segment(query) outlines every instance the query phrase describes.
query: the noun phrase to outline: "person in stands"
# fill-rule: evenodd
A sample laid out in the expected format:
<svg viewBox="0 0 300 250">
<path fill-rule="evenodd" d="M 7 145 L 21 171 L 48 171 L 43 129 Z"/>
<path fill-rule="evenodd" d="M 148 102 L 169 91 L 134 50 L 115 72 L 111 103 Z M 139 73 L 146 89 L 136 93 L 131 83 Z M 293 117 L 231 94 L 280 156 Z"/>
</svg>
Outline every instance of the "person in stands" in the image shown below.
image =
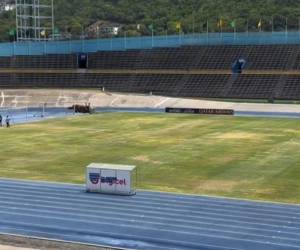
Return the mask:
<svg viewBox="0 0 300 250">
<path fill-rule="evenodd" d="M 2 119 L 3 121 L 2 115 L 0 115 L 0 127 L 2 127 Z"/>
</svg>

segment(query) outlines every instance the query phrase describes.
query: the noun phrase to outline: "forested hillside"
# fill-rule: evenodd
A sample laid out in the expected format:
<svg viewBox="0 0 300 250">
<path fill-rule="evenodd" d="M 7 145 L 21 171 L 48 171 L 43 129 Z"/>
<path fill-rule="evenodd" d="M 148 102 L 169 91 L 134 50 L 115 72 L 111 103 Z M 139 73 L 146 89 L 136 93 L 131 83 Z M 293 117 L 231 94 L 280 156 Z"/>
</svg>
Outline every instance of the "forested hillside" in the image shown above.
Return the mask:
<svg viewBox="0 0 300 250">
<path fill-rule="evenodd" d="M 54 0 L 55 6 L 55 23 L 60 32 L 69 32 L 73 34 L 78 34 L 87 27 L 98 20 L 105 20 L 122 24 L 124 30 L 129 35 L 146 35 L 151 33 L 152 26 L 155 34 L 172 34 L 180 31 L 185 33 L 194 32 L 207 32 L 207 22 L 209 32 L 218 31 L 222 28 L 223 31 L 233 31 L 234 29 L 238 31 L 254 30 L 258 30 L 258 24 L 261 20 L 262 30 L 272 30 L 272 25 L 274 30 L 286 30 L 286 21 L 289 30 L 298 30 L 300 23 L 300 1 L 296 0 Z M 14 11 L 2 13 L 0 17 L 0 40 L 8 40 L 8 31 L 14 28 Z"/>
</svg>

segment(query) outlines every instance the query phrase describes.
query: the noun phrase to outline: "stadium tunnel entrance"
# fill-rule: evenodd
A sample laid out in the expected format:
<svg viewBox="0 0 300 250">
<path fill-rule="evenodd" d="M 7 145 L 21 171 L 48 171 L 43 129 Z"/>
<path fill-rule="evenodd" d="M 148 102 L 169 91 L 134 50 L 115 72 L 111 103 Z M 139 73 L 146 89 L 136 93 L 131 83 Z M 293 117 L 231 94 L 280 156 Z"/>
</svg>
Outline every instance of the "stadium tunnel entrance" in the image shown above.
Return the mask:
<svg viewBox="0 0 300 250">
<path fill-rule="evenodd" d="M 79 53 L 77 56 L 77 64 L 79 69 L 87 69 L 88 67 L 88 54 L 86 53 Z"/>
</svg>

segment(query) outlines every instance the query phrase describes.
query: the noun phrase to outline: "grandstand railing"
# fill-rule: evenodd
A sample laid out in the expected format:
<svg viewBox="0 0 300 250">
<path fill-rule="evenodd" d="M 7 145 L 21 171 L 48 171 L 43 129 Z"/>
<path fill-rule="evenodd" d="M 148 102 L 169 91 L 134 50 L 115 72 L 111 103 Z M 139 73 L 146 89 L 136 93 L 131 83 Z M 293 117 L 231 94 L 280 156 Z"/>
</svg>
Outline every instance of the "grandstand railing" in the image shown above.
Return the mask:
<svg viewBox="0 0 300 250">
<path fill-rule="evenodd" d="M 150 49 L 154 47 L 176 47 L 186 45 L 262 45 L 285 44 L 300 44 L 300 32 L 251 32 L 247 33 L 203 33 L 197 34 L 177 35 L 165 36 L 129 37 L 106 39 L 80 40 L 36 42 L 0 43 L 0 56 L 27 55 L 60 54 L 65 54 L 86 52 L 107 51 L 115 51 L 131 49 Z"/>
</svg>

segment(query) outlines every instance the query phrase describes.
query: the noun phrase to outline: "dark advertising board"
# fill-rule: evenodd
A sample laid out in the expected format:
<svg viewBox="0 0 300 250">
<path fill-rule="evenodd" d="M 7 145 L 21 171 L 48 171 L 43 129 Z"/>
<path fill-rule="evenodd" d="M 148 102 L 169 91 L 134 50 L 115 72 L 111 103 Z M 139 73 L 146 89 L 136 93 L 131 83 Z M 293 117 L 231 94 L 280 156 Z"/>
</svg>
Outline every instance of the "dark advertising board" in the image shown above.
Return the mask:
<svg viewBox="0 0 300 250">
<path fill-rule="evenodd" d="M 175 113 L 190 114 L 194 114 L 211 115 L 234 115 L 234 110 L 228 109 L 204 109 L 186 108 L 166 108 L 166 113 Z"/>
</svg>

